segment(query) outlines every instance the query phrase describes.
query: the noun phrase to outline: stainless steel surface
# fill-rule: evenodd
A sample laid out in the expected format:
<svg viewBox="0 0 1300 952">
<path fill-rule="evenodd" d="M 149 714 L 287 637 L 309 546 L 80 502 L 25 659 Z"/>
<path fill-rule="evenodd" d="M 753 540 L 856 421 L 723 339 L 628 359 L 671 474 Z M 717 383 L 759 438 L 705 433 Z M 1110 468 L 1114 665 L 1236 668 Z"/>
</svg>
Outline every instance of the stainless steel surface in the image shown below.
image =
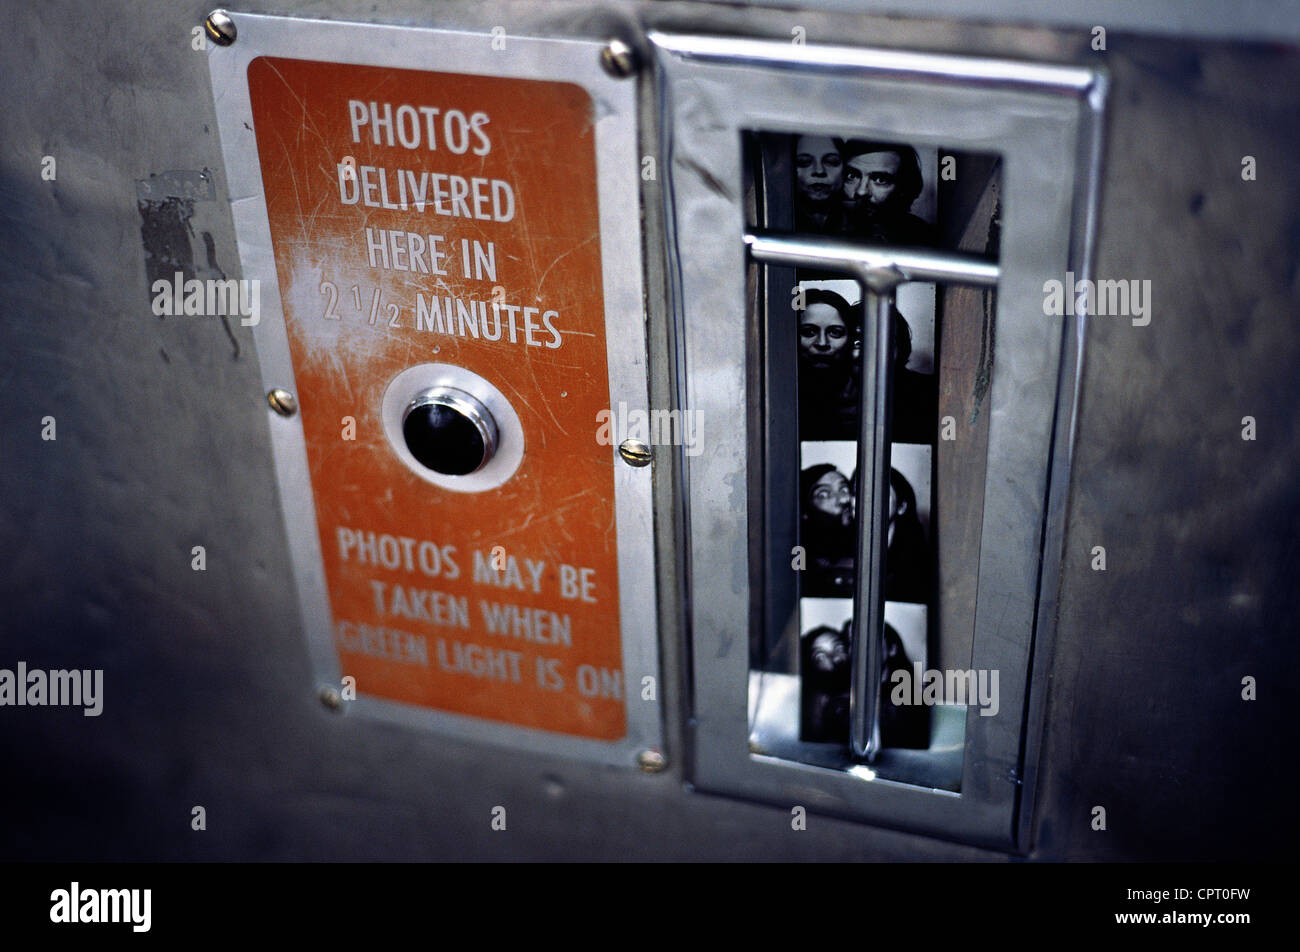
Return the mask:
<svg viewBox="0 0 1300 952">
<path fill-rule="evenodd" d="M 957 795 L 961 789 L 966 709 L 955 705 L 939 705 L 934 709 L 929 750 L 883 747 L 871 764 L 864 764 L 842 743 L 814 743 L 800 740 L 798 727 L 800 688 L 798 677 L 782 673 L 753 671 L 749 677 L 755 715 L 749 742 L 751 753 L 784 761 L 796 761 L 827 770 L 846 771 L 863 778 L 892 781 Z"/>
<path fill-rule="evenodd" d="M 858 79 L 884 78 L 965 86 L 968 90 L 995 87 L 1071 96 L 1086 95 L 1097 86 L 1098 76 L 1094 69 L 1061 65 L 990 60 L 905 50 L 852 47 L 822 42 L 810 45 L 742 37 L 731 37 L 701 34 L 673 34 L 651 30 L 648 38 L 654 46 L 686 63 L 776 68 L 782 70 L 803 70 L 820 78 L 851 73 Z M 789 127 L 797 131 L 813 128 L 799 124 L 804 117 L 798 107 L 783 114 Z M 873 109 L 884 108 L 885 100 L 870 101 Z M 823 88 L 822 95 L 834 94 Z"/>
<path fill-rule="evenodd" d="M 241 276 L 205 56 L 188 43 L 207 7 L 146 0 L 129 7 L 130 28 L 86 38 L 85 23 L 126 5 L 61 1 L 12 9 L 0 69 L 23 85 L 0 115 L 0 246 L 0 529 L 4 656 L 50 667 L 103 667 L 107 700 L 98 719 L 56 709 L 0 709 L 0 746 L 15 775 L 0 790 L 0 856 L 44 860 L 670 860 L 840 862 L 930 860 L 1005 861 L 1006 853 L 818 813 L 793 775 L 776 805 L 692 791 L 683 783 L 691 736 L 678 709 L 688 688 L 683 578 L 713 574 L 695 599 L 727 600 L 745 551 L 728 535 L 723 560 L 703 569 L 685 552 L 672 466 L 622 467 L 622 479 L 654 481 L 656 520 L 635 526 L 656 548 L 640 569 L 659 576 L 663 664 L 651 707 L 663 714 L 669 767 L 655 776 L 531 750 L 500 750 L 327 711 L 315 695 L 282 515 L 301 501 L 277 490 L 271 434 L 294 424 L 269 412 L 257 367 L 252 329 L 209 319 L 154 317 L 147 271 L 158 249 L 141 231 L 174 222 L 161 245 L 169 264 Z M 1148 328 L 1109 318 L 1066 322 L 1061 392 L 1037 618 L 1055 621 L 1055 638 L 1033 651 L 1026 759 L 1040 770 L 1004 781 L 1022 789 L 1018 839 L 1031 858 L 1059 862 L 1293 858 L 1295 760 L 1279 754 L 1300 742 L 1289 687 L 1296 679 L 1297 571 L 1300 343 L 1293 327 L 1300 206 L 1295 5 L 925 0 L 763 4 L 526 2 L 289 0 L 259 7 L 295 16 L 447 28 L 483 35 L 580 37 L 594 45 L 647 28 L 784 40 L 801 25 L 809 42 L 1106 68 L 1110 79 L 1106 141 L 1091 135 L 1101 196 L 1091 274 L 1153 280 L 1156 308 Z M 641 199 L 653 407 L 675 392 L 666 370 L 685 355 L 670 334 L 663 271 L 665 165 L 640 182 L 638 158 L 662 155 L 650 68 L 623 84 L 642 108 L 626 171 Z M 207 171 L 222 201 L 183 195 L 142 208 L 133 183 L 173 170 Z M 727 533 L 744 521 L 746 489 L 730 471 L 717 471 Z M 999 335 L 995 374 L 1039 389 L 1037 359 L 1012 359 Z M 509 833 L 491 831 L 486 811 L 499 802 L 511 808 Z M 707 646 L 742 653 L 746 630 L 733 628 Z M 807 830 L 791 833 L 789 804 L 809 806 Z M 1089 49 L 1092 22 L 1109 27 L 1107 52 Z M 208 831 L 189 831 L 192 805 L 208 808 Z M 57 416 L 58 440 L 38 439 L 45 415 Z M 1241 180 L 1244 155 L 1259 160 L 1259 181 Z M 189 567 L 194 544 L 207 546 L 207 571 Z M 1093 806 L 1106 806 L 1109 830 L 1091 829 Z M 1258 700 L 1241 699 L 1244 676 L 1259 679 Z M 1258 420 L 1257 440 L 1241 440 L 1242 416 Z M 1106 571 L 1091 570 L 1094 545 L 1108 550 Z M 58 159 L 56 181 L 40 177 L 45 155 Z"/>
<path fill-rule="evenodd" d="M 968 29 L 983 24 L 999 24 L 1005 29 L 1029 32 L 1050 27 L 1091 37 L 1091 31 L 1100 24 L 1113 34 L 1161 34 L 1183 37 L 1197 37 L 1218 42 L 1238 40 L 1275 41 L 1300 41 L 1300 20 L 1293 5 L 1273 0 L 1238 0 L 1231 4 L 1189 3 L 1184 0 L 1146 0 L 1138 5 L 1127 0 L 1074 0 L 1068 4 L 1050 0 L 982 0 L 977 5 L 965 0 L 751 0 L 750 6 L 776 7 L 801 11 L 830 10 L 877 16 L 927 18 L 958 21 Z"/>
</svg>

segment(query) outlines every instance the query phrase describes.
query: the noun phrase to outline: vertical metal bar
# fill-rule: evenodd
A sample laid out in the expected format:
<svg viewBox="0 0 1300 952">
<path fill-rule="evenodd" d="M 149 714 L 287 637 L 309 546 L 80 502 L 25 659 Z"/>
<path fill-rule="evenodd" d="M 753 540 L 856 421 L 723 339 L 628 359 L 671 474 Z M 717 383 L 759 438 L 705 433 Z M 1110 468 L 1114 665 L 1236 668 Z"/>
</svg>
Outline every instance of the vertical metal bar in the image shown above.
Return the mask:
<svg viewBox="0 0 1300 952">
<path fill-rule="evenodd" d="M 853 754 L 872 762 L 880 748 L 879 728 L 880 676 L 883 657 L 883 626 L 886 530 L 888 521 L 888 493 L 891 453 L 894 288 L 878 291 L 864 285 L 864 323 L 862 336 L 860 426 L 857 469 L 857 537 L 853 635 L 851 648 L 850 735 Z"/>
</svg>

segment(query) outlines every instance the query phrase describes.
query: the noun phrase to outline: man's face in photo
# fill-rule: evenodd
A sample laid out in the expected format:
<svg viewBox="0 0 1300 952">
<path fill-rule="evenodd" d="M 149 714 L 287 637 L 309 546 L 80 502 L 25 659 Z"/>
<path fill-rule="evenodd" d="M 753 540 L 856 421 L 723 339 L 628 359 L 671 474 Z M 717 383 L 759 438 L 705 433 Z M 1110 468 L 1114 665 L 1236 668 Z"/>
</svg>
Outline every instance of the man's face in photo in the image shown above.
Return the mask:
<svg viewBox="0 0 1300 952">
<path fill-rule="evenodd" d="M 838 311 L 831 304 L 815 303 L 806 307 L 801 314 L 799 326 L 799 343 L 800 355 L 814 369 L 827 369 L 843 361 L 847 353 L 848 339 L 848 328 Z"/>
<path fill-rule="evenodd" d="M 895 151 L 865 153 L 849 159 L 843 175 L 843 192 L 846 206 L 867 211 L 876 210 L 889 204 L 897 188 L 898 173 L 901 165 L 900 156 Z"/>
<path fill-rule="evenodd" d="M 800 196 L 812 202 L 824 202 L 832 199 L 843 184 L 843 161 L 837 148 L 829 137 L 819 136 L 802 136 L 797 140 L 795 162 L 797 188 Z"/>
</svg>

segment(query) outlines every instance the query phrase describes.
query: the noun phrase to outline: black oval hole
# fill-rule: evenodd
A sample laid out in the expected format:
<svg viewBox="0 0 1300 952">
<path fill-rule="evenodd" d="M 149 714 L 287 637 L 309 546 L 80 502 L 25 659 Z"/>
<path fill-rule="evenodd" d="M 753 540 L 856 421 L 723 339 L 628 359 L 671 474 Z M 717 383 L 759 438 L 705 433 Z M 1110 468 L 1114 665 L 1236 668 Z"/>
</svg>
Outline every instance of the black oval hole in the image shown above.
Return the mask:
<svg viewBox="0 0 1300 952">
<path fill-rule="evenodd" d="M 475 424 L 465 415 L 450 407 L 438 404 L 425 404 L 408 412 L 403 424 L 403 435 L 408 449 L 421 464 L 441 474 L 457 476 L 472 473 L 484 463 L 485 446 L 483 438 Z"/>
</svg>

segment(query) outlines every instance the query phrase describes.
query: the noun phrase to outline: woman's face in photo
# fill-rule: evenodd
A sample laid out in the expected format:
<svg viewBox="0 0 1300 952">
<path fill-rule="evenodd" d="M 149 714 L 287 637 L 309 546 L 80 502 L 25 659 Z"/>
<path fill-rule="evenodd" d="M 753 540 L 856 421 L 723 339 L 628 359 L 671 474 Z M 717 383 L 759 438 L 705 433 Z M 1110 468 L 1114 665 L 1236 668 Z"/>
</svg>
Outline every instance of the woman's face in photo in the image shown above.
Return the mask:
<svg viewBox="0 0 1300 952">
<path fill-rule="evenodd" d="M 824 633 L 815 638 L 811 647 L 811 657 L 814 664 L 820 671 L 830 673 L 848 663 L 849 659 L 848 649 L 843 640 L 834 634 Z"/>
<path fill-rule="evenodd" d="M 800 195 L 813 202 L 824 202 L 834 197 L 843 185 L 843 161 L 837 148 L 829 137 L 815 136 L 802 136 L 797 140 L 795 162 L 797 188 Z"/>
<path fill-rule="evenodd" d="M 799 327 L 799 347 L 801 356 L 817 368 L 827 368 L 841 361 L 847 352 L 849 334 L 847 326 L 837 310 L 829 304 L 815 303 L 810 305 L 801 313 Z"/>
<path fill-rule="evenodd" d="M 815 509 L 840 521 L 842 525 L 848 525 L 852 522 L 854 511 L 852 492 L 847 479 L 835 469 L 824 474 L 813 486 L 811 503 Z"/>
</svg>

